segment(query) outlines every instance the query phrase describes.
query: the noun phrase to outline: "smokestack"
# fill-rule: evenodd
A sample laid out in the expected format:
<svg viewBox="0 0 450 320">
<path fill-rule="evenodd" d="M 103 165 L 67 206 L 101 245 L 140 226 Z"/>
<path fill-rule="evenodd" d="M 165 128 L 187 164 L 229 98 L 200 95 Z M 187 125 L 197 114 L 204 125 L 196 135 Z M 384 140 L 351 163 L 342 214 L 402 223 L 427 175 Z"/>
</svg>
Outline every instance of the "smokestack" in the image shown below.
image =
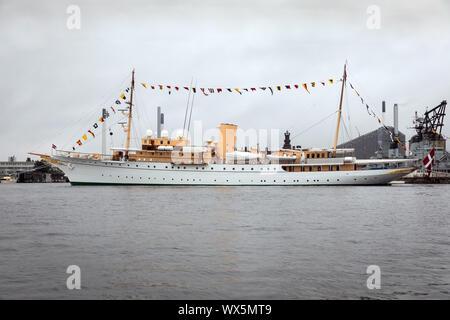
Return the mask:
<svg viewBox="0 0 450 320">
<path fill-rule="evenodd" d="M 164 128 L 164 113 L 161 113 L 160 118 L 160 122 L 161 132 Z"/>
<path fill-rule="evenodd" d="M 398 129 L 398 105 L 396 104 L 394 104 L 394 133 L 395 137 L 398 137 L 398 132 L 399 134 Z"/>
<path fill-rule="evenodd" d="M 382 101 L 382 121 L 384 125 L 385 123 L 385 114 L 386 110 L 385 101 Z"/>
<path fill-rule="evenodd" d="M 161 108 L 159 105 L 157 108 L 157 138 L 161 138 Z"/>
</svg>

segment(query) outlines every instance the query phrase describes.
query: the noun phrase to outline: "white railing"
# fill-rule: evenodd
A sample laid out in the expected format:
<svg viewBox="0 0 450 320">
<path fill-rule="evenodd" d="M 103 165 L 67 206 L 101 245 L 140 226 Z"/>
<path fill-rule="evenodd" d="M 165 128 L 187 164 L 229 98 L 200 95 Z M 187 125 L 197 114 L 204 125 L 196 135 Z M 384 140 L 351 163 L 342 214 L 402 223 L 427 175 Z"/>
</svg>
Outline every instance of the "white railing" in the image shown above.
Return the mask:
<svg viewBox="0 0 450 320">
<path fill-rule="evenodd" d="M 52 155 L 59 156 L 69 157 L 74 158 L 88 159 L 99 160 L 112 160 L 112 155 L 108 154 L 92 153 L 80 152 L 74 151 L 60 150 L 56 150 L 52 152 Z"/>
</svg>

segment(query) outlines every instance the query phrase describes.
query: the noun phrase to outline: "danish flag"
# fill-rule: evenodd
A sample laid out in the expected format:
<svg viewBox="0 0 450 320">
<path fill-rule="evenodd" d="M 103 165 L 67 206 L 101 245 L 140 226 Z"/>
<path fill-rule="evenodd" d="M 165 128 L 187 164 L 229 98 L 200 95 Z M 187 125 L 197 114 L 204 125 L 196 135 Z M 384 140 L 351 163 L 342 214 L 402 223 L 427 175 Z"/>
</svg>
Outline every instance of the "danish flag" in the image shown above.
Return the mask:
<svg viewBox="0 0 450 320">
<path fill-rule="evenodd" d="M 434 157 L 435 149 L 433 148 L 430 152 L 423 160 L 423 164 L 425 169 L 427 170 L 428 176 L 430 176 L 432 168 L 433 163 L 434 161 Z"/>
</svg>

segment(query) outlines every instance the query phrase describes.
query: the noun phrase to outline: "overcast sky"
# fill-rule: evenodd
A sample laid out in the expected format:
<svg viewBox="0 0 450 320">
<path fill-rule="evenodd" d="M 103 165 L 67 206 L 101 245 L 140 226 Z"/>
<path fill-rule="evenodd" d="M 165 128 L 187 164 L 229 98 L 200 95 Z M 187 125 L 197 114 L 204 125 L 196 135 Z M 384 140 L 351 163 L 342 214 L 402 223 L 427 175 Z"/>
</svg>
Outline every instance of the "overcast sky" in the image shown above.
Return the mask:
<svg viewBox="0 0 450 320">
<path fill-rule="evenodd" d="M 109 107 L 124 89 L 134 66 L 137 81 L 158 84 L 187 86 L 193 77 L 199 87 L 253 87 L 295 84 L 341 77 L 344 63 L 347 59 L 349 78 L 372 108 L 380 112 L 382 99 L 387 101 L 387 124 L 392 124 L 392 104 L 398 102 L 400 113 L 400 130 L 409 137 L 414 133 L 410 128 L 415 111 L 423 112 L 427 106 L 432 108 L 450 96 L 450 0 L 368 1 L 210 1 L 75 1 L 34 1 L 0 0 L 0 81 L 2 118 L 0 160 L 14 154 L 22 161 L 28 151 L 49 152 L 52 143 L 69 149 L 94 123 L 103 107 Z M 340 86 L 336 84 L 322 88 L 313 88 L 309 96 L 304 90 L 283 91 L 272 96 L 265 91 L 249 94 L 197 95 L 192 120 L 202 120 L 204 129 L 216 127 L 221 122 L 237 123 L 242 129 L 290 129 L 293 136 L 321 120 L 338 108 Z M 136 106 L 139 111 L 139 126 L 134 127 L 143 135 L 148 127 L 156 131 L 156 106 L 161 105 L 166 116 L 166 128 L 170 130 L 182 127 L 187 97 L 185 92 L 178 93 L 156 92 L 139 86 L 136 91 Z M 377 128 L 377 122 L 367 114 L 359 99 L 348 89 L 344 101 L 344 119 L 347 130 L 341 130 L 340 142 Z M 294 143 L 304 146 L 330 147 L 333 143 L 336 116 L 332 116 L 295 138 Z M 81 29 L 67 29 L 67 6 L 78 5 L 81 11 Z M 380 29 L 369 28 L 367 22 L 373 15 L 366 12 L 371 4 L 380 8 Z M 98 137 L 85 151 L 100 151 Z M 115 144 L 122 144 L 124 139 L 115 133 Z M 443 132 L 450 136 L 448 117 Z"/>
</svg>

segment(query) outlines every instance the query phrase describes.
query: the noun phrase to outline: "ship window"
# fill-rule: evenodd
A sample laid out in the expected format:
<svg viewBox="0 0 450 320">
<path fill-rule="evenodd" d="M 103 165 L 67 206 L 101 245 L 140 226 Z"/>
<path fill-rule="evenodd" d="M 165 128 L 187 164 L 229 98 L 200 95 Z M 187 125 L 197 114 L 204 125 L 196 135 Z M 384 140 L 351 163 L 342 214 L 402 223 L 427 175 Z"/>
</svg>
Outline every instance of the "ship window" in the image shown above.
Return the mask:
<svg viewBox="0 0 450 320">
<path fill-rule="evenodd" d="M 235 170 L 234 166 L 232 169 L 233 170 Z"/>
<path fill-rule="evenodd" d="M 321 171 L 322 170 L 321 166 L 318 166 L 317 169 L 317 171 Z"/>
<path fill-rule="evenodd" d="M 163 141 L 161 139 L 160 144 L 163 144 Z"/>
<path fill-rule="evenodd" d="M 314 158 L 315 158 L 315 154 L 312 154 L 311 157 Z"/>
<path fill-rule="evenodd" d="M 225 166 L 223 169 L 224 170 L 226 170 Z"/>
<path fill-rule="evenodd" d="M 310 154 L 307 154 L 307 158 L 310 158 Z"/>
<path fill-rule="evenodd" d="M 168 141 L 167 144 L 170 144 L 170 141 Z"/>
<path fill-rule="evenodd" d="M 135 166 L 138 167 L 138 165 Z"/>
<path fill-rule="evenodd" d="M 241 169 L 244 170 L 244 168 Z"/>
<path fill-rule="evenodd" d="M 336 166 L 336 171 L 339 171 L 340 170 L 340 166 Z"/>
<path fill-rule="evenodd" d="M 251 169 L 252 170 L 254 170 L 253 166 Z"/>
</svg>

